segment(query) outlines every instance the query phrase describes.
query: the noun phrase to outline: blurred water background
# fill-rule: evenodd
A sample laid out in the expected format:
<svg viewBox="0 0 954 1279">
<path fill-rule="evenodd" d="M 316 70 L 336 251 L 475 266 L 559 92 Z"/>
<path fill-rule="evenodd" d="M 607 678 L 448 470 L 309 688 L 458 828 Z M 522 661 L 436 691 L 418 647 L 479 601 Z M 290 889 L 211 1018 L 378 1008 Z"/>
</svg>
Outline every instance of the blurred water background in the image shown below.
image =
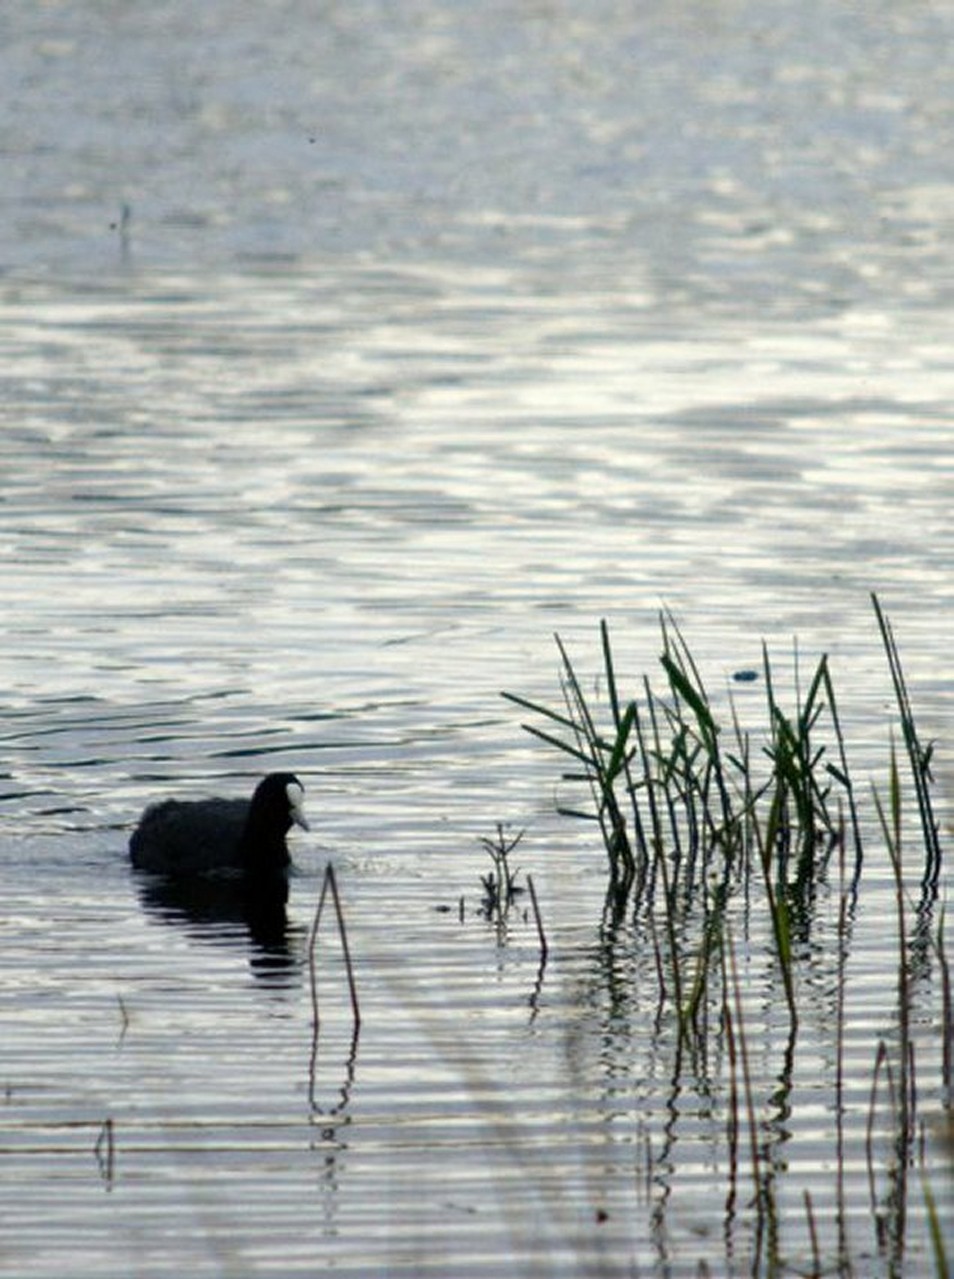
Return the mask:
<svg viewBox="0 0 954 1279">
<path fill-rule="evenodd" d="M 890 684 L 868 596 L 876 590 L 892 618 L 924 736 L 936 738 L 940 810 L 951 790 L 954 440 L 954 84 L 950 72 L 954 12 L 931 2 L 490 3 L 406 2 L 7 0 L 0 12 L 0 599 L 2 973 L 0 1272 L 12 1275 L 678 1275 L 751 1273 L 757 1251 L 742 1204 L 728 1208 L 717 1109 L 704 1073 L 684 1090 L 657 1035 L 644 937 L 608 948 L 600 926 L 605 859 L 592 833 L 557 817 L 559 764 L 525 738 L 499 690 L 557 700 L 556 630 L 596 678 L 599 618 L 607 617 L 632 688 L 659 656 L 658 609 L 671 607 L 715 690 L 759 663 L 763 637 L 784 667 L 829 652 L 857 777 L 885 783 L 893 711 Z M 142 804 L 161 794 L 244 793 L 271 766 L 295 768 L 307 787 L 313 835 L 297 840 L 287 949 L 265 954 L 236 921 L 155 897 L 129 874 L 124 843 Z M 927 1274 L 931 1255 L 915 1178 L 906 1251 L 887 1249 L 875 1230 L 864 1153 L 874 1045 L 893 1028 L 890 875 L 883 848 L 865 869 L 850 982 L 847 1217 L 856 1273 Z M 811 1270 L 804 1190 L 820 1213 L 825 1271 L 849 1272 L 831 1215 L 833 1094 L 830 1004 L 834 895 L 818 905 L 815 1003 L 800 1041 L 812 1085 L 773 1121 L 784 1269 Z M 305 945 L 325 862 L 332 859 L 342 885 L 365 1021 L 356 1052 L 341 1008 L 314 1060 Z M 503 936 L 477 913 L 486 838 L 499 821 L 526 833 L 517 860 L 536 879 L 551 950 L 542 972 L 534 926 L 516 915 Z M 924 1103 L 939 1102 L 938 972 L 928 962 L 918 1003 Z M 773 982 L 754 948 L 754 998 L 772 1002 Z M 758 1049 L 760 1079 L 772 1081 L 778 1048 L 771 1036 Z M 949 1172 L 929 1163 L 934 1192 L 950 1204 Z"/>
</svg>

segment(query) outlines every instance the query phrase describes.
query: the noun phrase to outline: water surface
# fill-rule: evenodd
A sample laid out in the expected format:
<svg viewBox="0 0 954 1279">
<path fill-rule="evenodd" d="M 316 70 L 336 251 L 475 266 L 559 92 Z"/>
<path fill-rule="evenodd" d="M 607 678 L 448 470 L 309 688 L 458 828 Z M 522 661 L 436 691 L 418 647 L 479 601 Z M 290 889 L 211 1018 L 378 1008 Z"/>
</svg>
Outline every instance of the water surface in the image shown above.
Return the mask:
<svg viewBox="0 0 954 1279">
<path fill-rule="evenodd" d="M 659 1022 L 652 943 L 640 926 L 603 930 L 604 855 L 590 833 L 556 817 L 560 764 L 525 738 L 499 690 L 557 701 L 556 629 L 597 686 L 599 618 L 607 617 L 628 679 L 656 669 L 661 604 L 677 615 L 721 709 L 729 690 L 756 723 L 764 690 L 730 683 L 770 642 L 784 679 L 829 652 L 858 785 L 886 784 L 891 688 L 867 594 L 876 589 L 893 618 L 922 732 L 936 740 L 941 813 L 950 784 L 954 343 L 951 316 L 950 20 L 930 7 L 735 4 L 631 12 L 620 6 L 299 5 L 205 6 L 6 5 L 2 20 L 6 212 L 0 231 L 0 531 L 4 961 L 0 1270 L 13 1275 L 293 1274 L 587 1275 L 752 1273 L 759 1254 L 744 1166 L 734 1184 L 725 1161 L 725 1048 L 677 1072 L 672 1024 Z M 837 875 L 813 905 L 792 1094 L 777 1096 L 785 1029 L 764 919 L 752 918 L 743 964 L 746 1003 L 766 1032 L 750 1049 L 777 1197 L 782 1271 L 811 1269 L 804 1191 L 813 1196 L 825 1273 L 846 1269 L 835 1224 Z M 298 840 L 288 926 L 280 945 L 264 945 L 226 911 L 155 894 L 128 872 L 125 841 L 141 805 L 160 794 L 244 793 L 269 767 L 295 768 L 307 786 L 314 835 Z M 855 1272 L 921 1274 L 931 1265 L 917 1168 L 908 1180 L 909 1245 L 902 1254 L 876 1237 L 865 1147 L 875 1047 L 895 1036 L 893 903 L 886 852 L 874 833 L 846 969 L 845 1182 L 841 1207 Z M 551 950 L 543 970 L 534 922 L 517 910 L 502 935 L 477 910 L 495 822 L 527 831 L 516 860 L 536 881 Z M 364 1019 L 354 1045 L 333 933 L 321 937 L 322 1035 L 314 1042 L 306 938 L 328 859 L 341 882 Z M 941 1108 L 939 973 L 929 956 L 914 997 L 921 1113 Z M 950 1174 L 925 1129 L 922 1163 L 941 1202 L 950 1203 Z M 885 1180 L 873 1199 L 889 1219 L 897 1204 Z"/>
</svg>

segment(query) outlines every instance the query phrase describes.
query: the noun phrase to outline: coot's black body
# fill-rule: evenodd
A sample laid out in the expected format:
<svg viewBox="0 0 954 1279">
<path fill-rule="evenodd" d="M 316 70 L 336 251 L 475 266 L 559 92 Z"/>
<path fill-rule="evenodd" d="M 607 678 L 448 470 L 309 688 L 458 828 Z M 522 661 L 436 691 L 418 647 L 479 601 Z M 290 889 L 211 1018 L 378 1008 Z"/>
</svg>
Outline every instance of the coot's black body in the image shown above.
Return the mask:
<svg viewBox="0 0 954 1279">
<path fill-rule="evenodd" d="M 308 829 L 302 810 L 303 787 L 292 773 L 277 773 L 267 776 L 257 787 L 250 801 L 216 798 L 197 801 L 164 800 L 147 808 L 129 842 L 131 861 L 137 868 L 177 877 L 224 875 L 234 878 L 284 878 L 290 862 L 285 838 L 293 823 Z"/>
</svg>

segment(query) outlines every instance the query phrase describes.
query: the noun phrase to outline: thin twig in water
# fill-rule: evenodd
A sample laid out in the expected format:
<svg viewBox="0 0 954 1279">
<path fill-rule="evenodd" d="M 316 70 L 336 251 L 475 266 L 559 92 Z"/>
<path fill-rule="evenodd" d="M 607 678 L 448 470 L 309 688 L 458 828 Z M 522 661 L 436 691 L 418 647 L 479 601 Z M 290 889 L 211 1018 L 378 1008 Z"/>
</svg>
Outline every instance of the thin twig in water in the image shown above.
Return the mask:
<svg viewBox="0 0 954 1279">
<path fill-rule="evenodd" d="M 950 968 L 945 950 L 944 936 L 945 912 L 943 908 L 938 924 L 935 945 L 941 976 L 942 1063 L 942 1073 L 945 1107 L 949 1109 L 954 1105 L 954 1069 L 952 1069 L 952 1057 L 954 1057 L 954 1016 L 952 1016 L 952 998 Z"/>
<path fill-rule="evenodd" d="M 837 972 L 835 998 L 836 1043 L 835 1048 L 835 1121 L 836 1143 L 836 1215 L 839 1244 L 839 1257 L 848 1258 L 846 1201 L 845 1196 L 845 1097 L 844 1080 L 845 1054 L 845 1019 L 846 969 L 848 954 L 849 891 L 846 884 L 845 846 L 843 842 L 839 848 L 839 895 Z"/>
<path fill-rule="evenodd" d="M 112 1189 L 114 1174 L 115 1153 L 114 1130 L 112 1117 L 107 1117 L 102 1124 L 96 1141 L 94 1145 L 94 1154 L 98 1164 L 100 1173 L 107 1189 Z"/>
<path fill-rule="evenodd" d="M 890 1071 L 890 1067 L 887 1063 L 887 1051 L 884 1041 L 880 1039 L 876 1052 L 870 1087 L 865 1145 L 870 1209 L 873 1219 L 878 1220 L 878 1209 L 875 1167 L 874 1146 L 877 1100 L 879 1078 L 883 1065 Z"/>
<path fill-rule="evenodd" d="M 742 999 L 733 941 L 730 934 L 728 940 L 729 971 L 731 976 L 737 1033 L 737 1049 L 748 1125 L 754 1196 L 754 1202 L 757 1206 L 756 1253 L 761 1256 L 761 1235 L 763 1223 L 763 1211 L 764 1193 L 761 1174 L 761 1159 L 758 1140 L 758 1133 L 742 1007 Z"/>
<path fill-rule="evenodd" d="M 117 1046 L 121 1046 L 123 1042 L 130 1024 L 130 1019 L 128 1011 L 124 1001 L 121 995 L 117 994 L 117 1001 L 121 1020 L 120 1031 L 117 1042 Z"/>
<path fill-rule="evenodd" d="M 338 1101 L 330 1106 L 323 1106 L 318 1100 L 318 1069 L 319 1025 L 313 1023 L 311 1055 L 309 1066 L 309 1102 L 313 1115 L 333 1118 L 345 1112 L 348 1106 L 355 1079 L 359 1029 L 357 1024 L 353 1025 L 352 1035 L 348 1052 L 344 1062 L 343 1076 L 338 1086 Z"/>
<path fill-rule="evenodd" d="M 354 1023 L 356 1030 L 360 1025 L 361 1021 L 353 970 L 343 914 L 333 868 L 329 862 L 326 872 L 331 887 L 338 925 L 349 988 Z"/>
<path fill-rule="evenodd" d="M 317 988 L 317 968 L 316 955 L 318 930 L 325 901 L 329 888 L 332 897 L 345 966 L 355 1031 L 360 1027 L 361 1020 L 353 969 L 344 919 L 333 866 L 329 863 L 326 867 L 324 880 L 315 913 L 309 939 L 309 967 L 313 1015 L 315 1026 L 320 1023 Z"/>
<path fill-rule="evenodd" d="M 940 1279 L 949 1279 L 950 1273 L 939 1212 L 931 1187 L 926 1174 L 922 1172 L 922 1188 L 926 1209 L 936 1273 Z"/>
<path fill-rule="evenodd" d="M 319 1015 L 317 989 L 316 954 L 317 933 L 328 887 L 327 867 L 326 872 L 317 904 L 309 936 L 308 950 L 310 985 L 313 1019 L 313 1024 L 317 1028 L 319 1021 Z"/>
<path fill-rule="evenodd" d="M 722 1012 L 725 1031 L 729 1079 L 727 1103 L 726 1133 L 728 1150 L 728 1185 L 725 1208 L 725 1218 L 727 1225 L 734 1220 L 737 1195 L 739 1127 L 738 1066 L 734 1027 L 734 1021 L 727 968 L 727 948 L 724 940 L 720 950 Z"/>
<path fill-rule="evenodd" d="M 804 1194 L 804 1199 L 812 1252 L 812 1267 L 811 1274 L 814 1279 L 821 1275 L 821 1267 L 819 1241 L 812 1200 L 810 1191 L 805 1187 Z"/>
<path fill-rule="evenodd" d="M 548 945 L 543 926 L 541 914 L 533 881 L 531 876 L 527 874 L 526 879 L 533 910 L 540 946 L 541 965 L 545 965 L 548 955 Z"/>
</svg>

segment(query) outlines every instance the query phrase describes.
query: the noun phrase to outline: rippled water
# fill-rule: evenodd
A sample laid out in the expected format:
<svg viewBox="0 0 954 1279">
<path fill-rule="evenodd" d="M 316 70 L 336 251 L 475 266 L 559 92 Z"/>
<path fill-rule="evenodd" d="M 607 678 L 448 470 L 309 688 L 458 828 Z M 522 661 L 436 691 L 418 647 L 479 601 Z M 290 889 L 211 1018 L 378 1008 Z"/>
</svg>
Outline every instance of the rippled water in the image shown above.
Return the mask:
<svg viewBox="0 0 954 1279">
<path fill-rule="evenodd" d="M 937 740 L 938 804 L 950 793 L 954 331 L 951 312 L 950 20 L 940 8 L 740 4 L 629 11 L 626 6 L 301 5 L 6 5 L 0 23 L 7 135 L 0 251 L 0 512 L 3 972 L 0 1272 L 12 1275 L 290 1274 L 589 1275 L 751 1273 L 759 1251 L 745 1166 L 734 1184 L 725 1163 L 725 1057 L 677 1069 L 672 1026 L 658 1021 L 654 948 L 641 928 L 603 929 L 604 857 L 589 833 L 556 817 L 560 763 L 529 743 L 499 690 L 556 701 L 555 629 L 596 681 L 599 618 L 608 618 L 627 677 L 655 669 L 660 605 L 673 608 L 720 704 L 731 672 L 759 664 L 763 636 L 787 675 L 796 633 L 804 666 L 829 651 L 858 785 L 886 781 L 892 693 L 867 593 L 876 589 L 893 618 L 922 733 Z M 742 960 L 762 1132 L 773 1163 L 783 1271 L 811 1272 L 804 1192 L 813 1196 L 824 1271 L 839 1271 L 833 991 L 839 986 L 836 883 L 815 902 L 792 1095 L 777 1095 L 786 1030 L 764 922 L 754 918 Z M 280 945 L 266 944 L 219 904 L 165 896 L 130 876 L 124 844 L 142 804 L 159 794 L 243 793 L 270 766 L 293 767 L 306 783 L 314 834 L 297 839 L 288 929 Z M 887 857 L 875 833 L 847 961 L 844 1209 L 854 1273 L 926 1274 L 931 1265 L 918 1169 L 910 1177 L 908 1251 L 879 1248 L 867 1175 L 866 1134 L 875 1046 L 895 1034 L 893 905 Z M 536 880 L 550 948 L 546 965 L 522 905 L 502 935 L 476 910 L 495 822 L 527 831 L 515 859 Z M 307 936 L 328 858 L 338 869 L 361 1003 L 362 1035 L 353 1044 L 333 930 L 319 946 L 322 1032 L 314 1041 Z M 929 956 L 913 999 L 920 1107 L 926 1120 L 940 1109 L 940 974 Z M 948 1208 L 951 1179 L 926 1128 L 919 1165 Z M 736 688 L 737 702 L 756 716 L 761 690 Z"/>
</svg>

